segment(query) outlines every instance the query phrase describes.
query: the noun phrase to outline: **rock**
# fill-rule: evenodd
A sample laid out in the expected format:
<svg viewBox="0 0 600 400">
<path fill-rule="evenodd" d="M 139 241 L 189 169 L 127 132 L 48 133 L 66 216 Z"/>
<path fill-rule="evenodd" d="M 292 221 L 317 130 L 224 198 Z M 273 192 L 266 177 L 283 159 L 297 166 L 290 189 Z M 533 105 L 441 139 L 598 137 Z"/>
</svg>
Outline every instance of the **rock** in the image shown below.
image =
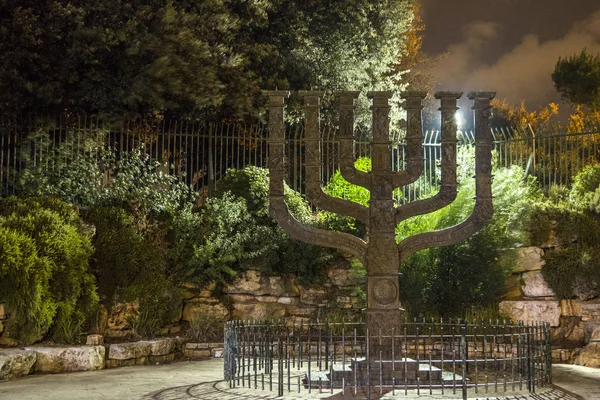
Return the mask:
<svg viewBox="0 0 600 400">
<path fill-rule="evenodd" d="M 17 378 L 28 375 L 32 370 L 37 358 L 37 356 L 35 352 L 27 350 L 16 349 L 0 350 L 0 381 Z"/>
<path fill-rule="evenodd" d="M 26 348 L 26 350 L 34 351 L 37 355 L 37 360 L 34 366 L 34 371 L 44 373 L 56 373 L 78 371 L 86 371 L 103 369 L 105 361 L 105 350 L 104 346 L 78 346 L 76 347 L 36 347 Z"/>
<path fill-rule="evenodd" d="M 261 287 L 261 276 L 259 271 L 253 270 L 249 270 L 238 275 L 233 284 L 225 286 L 224 293 L 257 293 Z"/>
<path fill-rule="evenodd" d="M 129 324 L 129 319 L 133 317 L 138 314 L 139 305 L 135 303 L 117 303 L 112 307 L 108 317 L 107 324 L 107 329 L 111 331 L 118 331 L 127 330 L 131 328 Z"/>
<path fill-rule="evenodd" d="M 568 364 L 572 363 L 575 356 L 576 351 L 573 349 L 552 349 L 551 353 L 552 355 L 552 362 L 555 363 L 563 363 Z"/>
<path fill-rule="evenodd" d="M 542 269 L 544 262 L 542 258 L 544 253 L 542 249 L 538 247 L 523 247 L 521 248 L 511 249 L 502 257 L 506 260 L 513 266 L 515 272 L 536 271 Z"/>
<path fill-rule="evenodd" d="M 318 309 L 317 307 L 303 306 L 296 306 L 294 307 L 287 307 L 286 314 L 287 312 L 287 316 L 292 317 L 296 317 L 307 318 L 311 317 L 315 315 Z"/>
<path fill-rule="evenodd" d="M 584 280 L 577 276 L 575 283 L 573 292 L 575 296 L 584 301 L 590 300 L 598 297 L 598 288 L 596 283 L 592 281 L 588 280 Z"/>
<path fill-rule="evenodd" d="M 581 317 L 581 303 L 577 300 L 561 300 L 560 302 L 561 308 L 561 312 L 562 316 L 567 317 Z"/>
<path fill-rule="evenodd" d="M 342 269 L 330 269 L 327 274 L 330 281 L 333 286 L 342 287 L 351 287 L 363 284 L 364 279 L 357 278 L 352 270 L 348 268 L 344 268 Z"/>
<path fill-rule="evenodd" d="M 134 359 L 142 357 L 147 357 L 150 353 L 152 349 L 152 343 L 145 341 L 140 341 L 136 342 L 128 343 L 110 344 L 108 351 L 108 359 L 119 360 L 123 360 Z"/>
<path fill-rule="evenodd" d="M 590 367 L 596 368 L 600 368 L 600 342 L 592 342 L 587 345 L 580 350 L 575 359 L 574 364 Z"/>
<path fill-rule="evenodd" d="M 282 304 L 276 303 L 257 303 L 253 304 L 233 304 L 233 319 L 246 320 L 264 320 L 282 318 L 285 316 L 285 308 Z"/>
<path fill-rule="evenodd" d="M 224 348 L 212 348 L 211 351 L 212 356 L 215 358 L 222 358 L 224 355 Z"/>
<path fill-rule="evenodd" d="M 499 307 L 500 312 L 509 316 L 512 320 L 516 321 L 521 320 L 525 322 L 547 322 L 554 327 L 559 326 L 560 320 L 561 309 L 558 301 L 528 300 L 523 301 L 504 301 L 500 302 Z"/>
<path fill-rule="evenodd" d="M 516 274 L 508 277 L 505 281 L 506 293 L 502 298 L 507 299 L 519 298 L 522 296 L 521 285 L 521 281 L 520 274 Z"/>
<path fill-rule="evenodd" d="M 224 305 L 219 303 L 215 304 L 206 303 L 200 302 L 189 302 L 184 305 L 182 319 L 185 321 L 191 321 L 196 319 L 200 316 L 204 315 L 208 315 L 221 318 L 227 318 L 229 315 L 229 311 Z"/>
<path fill-rule="evenodd" d="M 0 320 L 3 320 L 8 318 L 6 308 L 5 303 L 0 303 Z"/>
<path fill-rule="evenodd" d="M 583 321 L 600 321 L 600 301 L 581 303 L 581 316 Z"/>
<path fill-rule="evenodd" d="M 0 335 L 3 333 L 4 329 L 4 325 L 2 321 L 0 321 Z"/>
<path fill-rule="evenodd" d="M 328 294 L 325 290 L 313 288 L 308 288 L 302 292 L 300 298 L 300 302 L 304 304 L 313 305 L 325 304 L 327 301 Z"/>
<path fill-rule="evenodd" d="M 299 298 L 297 297 L 281 297 L 277 299 L 277 301 L 278 303 L 286 305 L 295 305 L 299 303 Z"/>
<path fill-rule="evenodd" d="M 256 296 L 255 298 L 258 302 L 265 303 L 273 303 L 277 302 L 278 298 L 279 297 L 271 296 Z"/>
<path fill-rule="evenodd" d="M 552 290 L 547 284 L 542 275 L 541 271 L 530 271 L 522 274 L 522 279 L 524 283 L 522 287 L 523 295 L 527 297 L 547 297 L 554 296 L 554 292 Z"/>
<path fill-rule="evenodd" d="M 146 341 L 151 344 L 151 348 L 150 353 L 151 356 L 163 356 L 174 352 L 176 345 L 176 340 L 169 338 L 165 338 L 161 339 L 158 339 Z"/>
<path fill-rule="evenodd" d="M 102 345 L 104 342 L 104 337 L 101 335 L 88 335 L 86 339 L 86 344 L 89 345 Z"/>
<path fill-rule="evenodd" d="M 233 284 L 225 286 L 224 293 L 231 294 L 249 294 L 257 296 L 274 296 L 278 297 L 285 296 L 292 294 L 296 294 L 292 284 L 282 277 L 275 276 L 267 277 L 261 275 L 259 271 L 253 270 L 249 270 L 238 275 Z"/>
</svg>

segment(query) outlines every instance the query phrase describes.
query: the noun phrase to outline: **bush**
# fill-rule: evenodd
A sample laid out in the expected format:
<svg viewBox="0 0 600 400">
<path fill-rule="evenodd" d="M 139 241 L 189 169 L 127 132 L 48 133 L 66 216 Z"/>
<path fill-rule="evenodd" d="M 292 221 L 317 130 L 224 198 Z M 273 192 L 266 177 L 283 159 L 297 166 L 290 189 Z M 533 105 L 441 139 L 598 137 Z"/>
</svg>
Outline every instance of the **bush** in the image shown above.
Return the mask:
<svg viewBox="0 0 600 400">
<path fill-rule="evenodd" d="M 192 189 L 180 182 L 176 176 L 159 172 L 160 163 L 150 158 L 144 151 L 143 145 L 122 154 L 119 159 L 115 150 L 105 147 L 106 131 L 100 129 L 90 132 L 84 139 L 68 131 L 64 141 L 55 143 L 45 129 L 40 129 L 27 138 L 26 144 L 44 155 L 44 163 L 25 158 L 25 166 L 17 177 L 17 191 L 20 196 L 53 196 L 82 207 L 99 206 L 119 206 L 127 208 L 140 208 L 149 213 L 172 213 L 185 205 L 193 203 L 196 196 Z"/>
<path fill-rule="evenodd" d="M 242 170 L 228 170 L 225 177 L 218 182 L 215 198 L 209 199 L 205 205 L 197 212 L 190 209 L 183 211 L 174 217 L 169 235 L 171 246 L 169 251 L 170 267 L 173 273 L 188 277 L 202 285 L 212 282 L 221 284 L 231 279 L 237 271 L 244 270 L 250 267 L 260 267 L 263 272 L 269 274 L 293 274 L 308 282 L 317 280 L 321 277 L 324 264 L 332 257 L 333 251 L 299 242 L 288 237 L 268 213 L 268 171 L 255 167 L 247 167 Z M 286 188 L 286 201 L 291 211 L 301 222 L 310 224 L 316 222 L 307 204 L 300 195 Z"/>
<path fill-rule="evenodd" d="M 21 266 L 12 265 L 15 257 L 3 257 L 3 287 L 0 294 L 15 311 L 15 338 L 27 343 L 38 340 L 48 333 L 54 340 L 71 343 L 75 341 L 95 311 L 98 300 L 94 278 L 89 271 L 89 259 L 93 250 L 89 239 L 80 232 L 81 222 L 75 210 L 55 199 L 18 199 L 14 197 L 0 200 L 0 225 L 5 232 L 6 251 L 24 259 Z M 18 284 L 20 279 L 29 280 L 29 285 Z M 15 274 L 22 274 L 23 278 L 18 278 Z"/>
<path fill-rule="evenodd" d="M 481 231 L 457 245 L 424 250 L 409 257 L 401 267 L 400 292 L 403 304 L 412 315 L 431 314 L 445 316 L 460 316 L 473 307 L 487 307 L 504 294 L 504 279 L 508 272 L 505 267 L 499 263 L 500 250 L 521 244 L 525 238 L 522 232 L 523 220 L 530 211 L 528 204 L 542 196 L 535 181 L 524 174 L 523 170 L 517 167 L 496 170 L 493 186 L 494 200 L 494 215 L 490 223 Z M 420 233 L 452 226 L 466 219 L 473 210 L 475 190 L 474 180 L 462 180 L 455 202 L 450 205 L 433 213 L 415 217 L 403 222 L 397 226 L 397 236 L 398 240 Z"/>
<path fill-rule="evenodd" d="M 139 314 L 129 321 L 138 336 L 143 337 L 153 336 L 158 328 L 170 322 L 180 306 L 181 292 L 178 286 L 179 280 L 168 275 L 167 270 L 167 244 L 165 239 L 166 229 L 161 223 L 149 217 L 139 210 L 134 210 L 130 213 L 119 207 L 93 207 L 85 213 L 86 219 L 96 226 L 96 234 L 94 241 L 95 251 L 92 263 L 93 270 L 98 280 L 99 292 L 103 302 L 109 309 L 116 301 L 139 302 Z"/>
<path fill-rule="evenodd" d="M 543 277 L 559 299 L 570 299 L 575 295 L 574 291 L 577 286 L 592 287 L 600 287 L 600 249 L 598 245 L 600 241 L 600 165 L 593 165 L 584 168 L 573 178 L 573 186 L 566 197 L 567 188 L 556 188 L 551 191 L 546 198 L 535 205 L 534 216 L 532 220 L 532 228 L 529 233 L 531 242 L 535 244 L 546 243 L 553 234 L 560 247 L 554 250 L 546 251 L 544 257 L 545 264 L 542 270 Z"/>
</svg>

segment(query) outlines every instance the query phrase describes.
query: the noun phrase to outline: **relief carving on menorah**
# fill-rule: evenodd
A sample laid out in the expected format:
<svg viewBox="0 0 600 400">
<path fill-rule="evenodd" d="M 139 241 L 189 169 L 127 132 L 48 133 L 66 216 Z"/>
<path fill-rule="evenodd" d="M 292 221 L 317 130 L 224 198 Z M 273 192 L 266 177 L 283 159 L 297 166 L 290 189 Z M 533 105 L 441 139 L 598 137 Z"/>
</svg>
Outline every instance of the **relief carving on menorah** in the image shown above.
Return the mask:
<svg viewBox="0 0 600 400">
<path fill-rule="evenodd" d="M 303 92 L 305 118 L 306 198 L 314 206 L 324 210 L 353 217 L 366 225 L 368 231 L 363 239 L 346 233 L 320 229 L 300 223 L 290 213 L 284 199 L 285 154 L 284 117 L 285 100 L 290 94 L 286 91 L 267 91 L 269 114 L 269 130 L 270 212 L 282 228 L 293 238 L 312 244 L 339 249 L 356 257 L 363 263 L 367 272 L 367 296 L 366 327 L 372 331 L 387 332 L 400 326 L 402 312 L 399 295 L 398 276 L 400 263 L 412 254 L 422 249 L 455 244 L 481 230 L 493 215 L 491 184 L 492 180 L 492 136 L 489 123 L 491 109 L 490 102 L 496 94 L 489 92 L 470 92 L 467 97 L 472 101 L 475 125 L 475 168 L 476 192 L 475 205 L 471 215 L 462 223 L 445 229 L 418 234 L 396 243 L 395 228 L 398 223 L 414 216 L 433 212 L 450 204 L 457 196 L 457 125 L 455 121 L 458 100 L 463 94 L 456 92 L 437 92 L 434 97 L 440 101 L 441 123 L 441 183 L 439 192 L 435 196 L 397 206 L 393 198 L 394 190 L 415 182 L 422 175 L 424 165 L 422 145 L 422 103 L 426 92 L 407 92 L 402 95 L 407 113 L 405 170 L 393 171 L 389 127 L 389 117 L 391 92 L 379 91 L 366 94 L 372 101 L 372 139 L 371 144 L 372 170 L 368 172 L 359 171 L 354 167 L 355 158 L 353 133 L 354 117 L 354 102 L 359 92 L 337 92 L 339 103 L 339 127 L 340 171 L 345 180 L 370 190 L 370 201 L 367 207 L 350 201 L 329 196 L 322 189 L 321 175 L 322 161 L 319 115 L 324 92 L 314 91 Z"/>
</svg>

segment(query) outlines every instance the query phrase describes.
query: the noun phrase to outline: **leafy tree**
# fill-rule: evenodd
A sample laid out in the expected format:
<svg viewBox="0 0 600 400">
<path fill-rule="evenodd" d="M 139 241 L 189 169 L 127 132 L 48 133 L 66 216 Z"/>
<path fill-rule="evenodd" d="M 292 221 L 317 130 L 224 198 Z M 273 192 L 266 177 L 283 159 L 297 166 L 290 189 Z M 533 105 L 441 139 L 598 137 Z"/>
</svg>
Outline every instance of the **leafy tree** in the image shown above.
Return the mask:
<svg viewBox="0 0 600 400">
<path fill-rule="evenodd" d="M 572 103 L 584 105 L 592 109 L 596 109 L 600 108 L 600 54 L 593 55 L 588 53 L 585 48 L 580 54 L 567 57 L 560 57 L 556 64 L 552 77 L 556 90 L 566 99 Z"/>
<path fill-rule="evenodd" d="M 491 122 L 493 127 L 498 127 L 503 128 L 507 126 L 518 128 L 529 125 L 535 130 L 551 122 L 553 116 L 557 115 L 559 111 L 559 106 L 555 103 L 549 103 L 548 105 L 532 111 L 527 109 L 524 100 L 517 106 L 511 104 L 504 100 L 493 99 L 491 104 L 494 108 L 494 113 Z"/>
<path fill-rule="evenodd" d="M 395 66 L 405 50 L 404 37 L 413 17 L 412 0 L 361 1 L 281 0 L 248 1 L 240 0 L 105 0 L 101 2 L 49 0 L 8 0 L 0 3 L 0 51 L 4 58 L 0 70 L 0 109 L 57 112 L 66 110 L 150 118 L 167 110 L 186 115 L 213 115 L 215 110 L 226 116 L 238 116 L 255 110 L 260 89 L 298 89 L 322 88 L 327 90 L 377 88 L 390 83 L 396 73 Z"/>
</svg>

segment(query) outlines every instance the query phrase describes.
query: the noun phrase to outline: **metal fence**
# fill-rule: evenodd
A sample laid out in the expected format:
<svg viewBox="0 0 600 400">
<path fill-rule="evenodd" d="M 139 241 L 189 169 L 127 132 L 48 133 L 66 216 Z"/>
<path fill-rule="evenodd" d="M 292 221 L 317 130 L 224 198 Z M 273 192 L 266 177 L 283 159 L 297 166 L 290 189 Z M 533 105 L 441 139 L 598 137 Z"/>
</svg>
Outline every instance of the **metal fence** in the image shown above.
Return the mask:
<svg viewBox="0 0 600 400">
<path fill-rule="evenodd" d="M 332 393 L 363 398 L 378 398 L 383 394 L 402 395 L 415 394 L 462 395 L 462 399 L 500 392 L 535 392 L 536 388 L 552 383 L 551 366 L 550 330 L 549 324 L 531 324 L 484 321 L 405 321 L 397 330 L 390 333 L 370 332 L 363 323 L 325 322 L 308 323 L 237 321 L 228 322 L 225 329 L 224 376 L 230 387 L 242 387 L 275 392 L 280 396 L 289 393 Z"/>
<path fill-rule="evenodd" d="M 102 146 L 113 150 L 117 157 L 134 148 L 143 145 L 144 152 L 164 165 L 163 171 L 172 173 L 206 197 L 229 168 L 239 169 L 249 165 L 266 167 L 268 159 L 266 127 L 261 124 L 227 123 L 201 123 L 174 121 L 164 121 L 150 125 L 126 123 L 115 126 L 97 119 L 84 116 L 66 116 L 47 118 L 19 118 L 0 116 L 0 193 L 7 195 L 15 193 L 15 181 L 23 167 L 42 166 L 49 170 L 56 169 L 56 163 L 67 163 L 79 157 L 96 157 L 86 143 L 103 132 Z M 554 184 L 569 184 L 572 176 L 584 166 L 599 161 L 600 131 L 595 126 L 576 133 L 553 131 L 544 134 L 535 132 L 531 127 L 519 129 L 512 128 L 494 130 L 496 157 L 497 164 L 501 166 L 521 165 L 528 173 L 536 176 L 545 187 Z M 429 194 L 439 181 L 440 135 L 438 131 L 426 131 L 423 140 L 424 173 L 419 180 L 397 193 L 397 202 L 404 203 Z M 304 193 L 304 134 L 302 124 L 287 126 L 287 160 L 289 164 L 287 181 L 290 187 L 300 193 Z M 322 181 L 327 184 L 338 168 L 339 145 L 336 128 L 325 126 L 322 130 L 323 166 Z M 404 169 L 405 147 L 402 138 L 392 138 L 392 167 L 396 170 Z M 369 132 L 356 132 L 356 157 L 370 157 Z M 458 131 L 459 146 L 473 145 L 473 133 Z M 56 151 L 61 145 L 69 151 Z"/>
</svg>

